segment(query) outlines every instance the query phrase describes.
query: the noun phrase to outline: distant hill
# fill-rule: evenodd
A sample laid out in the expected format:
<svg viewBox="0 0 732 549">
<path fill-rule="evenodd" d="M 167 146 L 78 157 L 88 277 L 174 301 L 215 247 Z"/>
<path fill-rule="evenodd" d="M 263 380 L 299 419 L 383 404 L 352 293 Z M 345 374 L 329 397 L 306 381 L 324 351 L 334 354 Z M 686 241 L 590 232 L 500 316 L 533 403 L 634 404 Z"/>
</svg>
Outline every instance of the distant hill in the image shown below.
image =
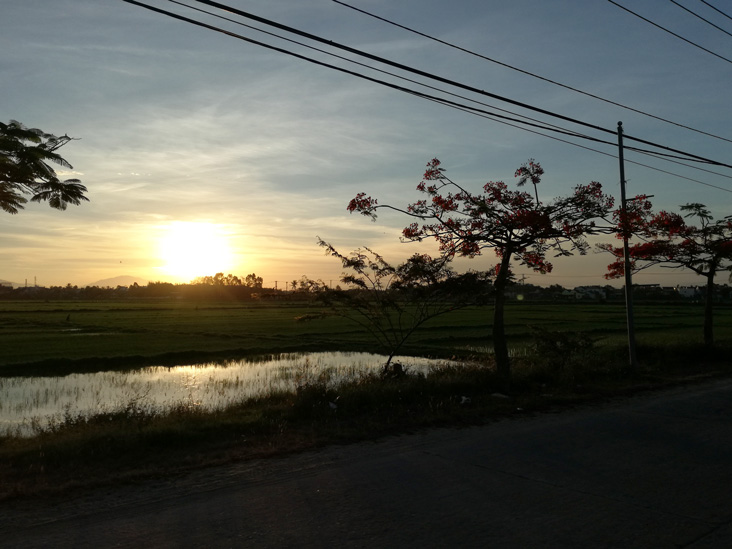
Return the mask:
<svg viewBox="0 0 732 549">
<path fill-rule="evenodd" d="M 12 286 L 13 288 L 22 286 L 22 284 L 20 284 L 13 282 L 5 280 L 0 279 L 0 285 L 7 286 Z"/>
<path fill-rule="evenodd" d="M 126 286 L 128 287 L 134 284 L 135 282 L 139 285 L 144 286 L 148 284 L 148 280 L 137 277 L 124 275 L 111 278 L 100 280 L 87 284 L 87 286 L 96 286 L 102 288 L 106 287 L 115 288 L 118 286 Z"/>
</svg>

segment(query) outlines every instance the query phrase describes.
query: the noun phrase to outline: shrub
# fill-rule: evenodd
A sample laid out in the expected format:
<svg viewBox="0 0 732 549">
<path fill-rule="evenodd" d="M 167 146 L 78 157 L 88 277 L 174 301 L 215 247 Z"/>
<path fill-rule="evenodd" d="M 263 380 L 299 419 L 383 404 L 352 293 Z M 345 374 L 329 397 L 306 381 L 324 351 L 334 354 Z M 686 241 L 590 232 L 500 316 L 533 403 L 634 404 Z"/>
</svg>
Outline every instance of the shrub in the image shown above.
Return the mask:
<svg viewBox="0 0 732 549">
<path fill-rule="evenodd" d="M 536 367 L 544 371 L 556 381 L 561 382 L 574 382 L 591 361 L 592 356 L 595 351 L 595 344 L 600 338 L 594 338 L 583 332 L 552 331 L 537 327 L 531 326 L 532 337 L 531 354 L 529 361 Z"/>
</svg>

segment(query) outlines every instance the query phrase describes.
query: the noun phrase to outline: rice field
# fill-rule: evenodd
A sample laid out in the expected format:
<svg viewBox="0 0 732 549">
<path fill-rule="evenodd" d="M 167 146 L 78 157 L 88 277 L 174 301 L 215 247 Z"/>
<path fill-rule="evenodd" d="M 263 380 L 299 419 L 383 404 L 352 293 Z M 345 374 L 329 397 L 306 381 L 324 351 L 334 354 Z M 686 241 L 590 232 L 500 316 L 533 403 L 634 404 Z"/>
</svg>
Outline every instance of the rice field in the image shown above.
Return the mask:
<svg viewBox="0 0 732 549">
<path fill-rule="evenodd" d="M 347 381 L 374 371 L 383 364 L 385 349 L 375 348 L 367 332 L 338 318 L 297 323 L 296 318 L 317 311 L 316 304 L 300 303 L 264 304 L 105 301 L 101 302 L 0 302 L 0 434 L 28 434 L 47 428 L 70 417 L 85 417 L 135 408 L 155 412 L 176 407 L 220 409 L 243 400 L 280 391 L 293 391 L 313 380 Z M 508 304 L 505 324 L 512 356 L 521 358 L 531 351 L 533 326 L 547 330 L 586 333 L 602 345 L 621 347 L 627 337 L 624 308 L 617 304 L 561 304 L 524 302 Z M 400 361 L 421 372 L 435 363 L 424 357 L 454 357 L 458 360 L 491 354 L 491 308 L 464 309 L 432 320 L 415 333 L 402 350 Z M 636 319 L 638 345 L 661 347 L 699 344 L 702 340 L 702 306 L 693 304 L 638 305 Z M 715 334 L 718 342 L 732 342 L 732 307 L 718 307 L 715 316 Z"/>
<path fill-rule="evenodd" d="M 88 368 L 96 364 L 105 367 L 104 360 L 117 360 L 127 357 L 154 357 L 152 361 L 138 360 L 145 364 L 163 363 L 182 364 L 204 361 L 207 354 L 229 354 L 229 358 L 287 352 L 348 351 L 383 353 L 388 350 L 375 347 L 369 334 L 355 325 L 334 317 L 299 323 L 296 318 L 318 312 L 318 305 L 311 303 L 202 303 L 182 301 L 119 301 L 91 302 L 0 302 L 0 375 L 15 375 L 18 370 L 3 368 L 12 365 L 30 365 L 45 362 L 55 366 L 64 361 L 86 360 Z M 622 344 L 626 337 L 625 311 L 622 304 L 538 303 L 524 301 L 508 303 L 506 314 L 506 328 L 510 346 L 519 349 L 531 342 L 531 326 L 560 331 L 583 331 L 602 339 L 600 344 Z M 403 354 L 444 356 L 468 348 L 491 348 L 491 307 L 475 307 L 435 318 L 419 329 L 407 343 Z M 638 343 L 657 344 L 681 342 L 693 344 L 702 342 L 703 306 L 694 303 L 672 304 L 639 304 L 635 307 Z M 715 336 L 720 341 L 732 341 L 732 307 L 718 306 L 715 312 Z"/>
</svg>

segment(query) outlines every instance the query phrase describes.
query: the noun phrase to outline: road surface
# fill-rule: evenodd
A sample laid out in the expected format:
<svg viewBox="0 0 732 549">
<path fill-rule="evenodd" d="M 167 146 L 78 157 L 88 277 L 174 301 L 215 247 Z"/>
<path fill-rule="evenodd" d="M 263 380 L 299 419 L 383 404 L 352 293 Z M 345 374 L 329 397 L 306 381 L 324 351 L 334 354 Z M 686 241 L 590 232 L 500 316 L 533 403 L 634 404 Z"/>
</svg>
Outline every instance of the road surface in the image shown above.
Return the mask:
<svg viewBox="0 0 732 549">
<path fill-rule="evenodd" d="M 324 547 L 653 548 L 732 548 L 732 380 L 723 380 L 626 399 L 604 405 L 532 417 L 518 417 L 475 428 L 438 430 L 196 472 L 188 476 L 99 491 L 72 500 L 43 503 L 29 501 L 11 502 L 0 506 L 0 547 L 36 548 L 165 547 Z"/>
</svg>

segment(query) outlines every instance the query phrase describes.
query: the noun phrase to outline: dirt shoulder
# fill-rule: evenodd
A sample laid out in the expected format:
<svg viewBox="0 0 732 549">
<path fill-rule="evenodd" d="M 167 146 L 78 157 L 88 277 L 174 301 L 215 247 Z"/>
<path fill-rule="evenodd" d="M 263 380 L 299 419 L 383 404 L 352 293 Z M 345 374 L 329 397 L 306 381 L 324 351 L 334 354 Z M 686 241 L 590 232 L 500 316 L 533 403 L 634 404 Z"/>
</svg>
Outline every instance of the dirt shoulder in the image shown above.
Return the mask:
<svg viewBox="0 0 732 549">
<path fill-rule="evenodd" d="M 339 543 L 346 546 L 460 544 L 478 547 L 490 538 L 492 547 L 605 545 L 629 547 L 703 546 L 702 540 L 725 547 L 732 522 L 732 507 L 726 489 L 732 478 L 730 424 L 732 413 L 732 380 L 717 378 L 545 413 L 517 415 L 480 426 L 432 429 L 346 445 L 334 445 L 282 457 L 249 460 L 141 481 L 0 504 L 0 532 L 5 542 L 31 547 L 51 546 L 60 540 L 78 547 L 200 544 L 276 546 L 319 546 Z"/>
</svg>

